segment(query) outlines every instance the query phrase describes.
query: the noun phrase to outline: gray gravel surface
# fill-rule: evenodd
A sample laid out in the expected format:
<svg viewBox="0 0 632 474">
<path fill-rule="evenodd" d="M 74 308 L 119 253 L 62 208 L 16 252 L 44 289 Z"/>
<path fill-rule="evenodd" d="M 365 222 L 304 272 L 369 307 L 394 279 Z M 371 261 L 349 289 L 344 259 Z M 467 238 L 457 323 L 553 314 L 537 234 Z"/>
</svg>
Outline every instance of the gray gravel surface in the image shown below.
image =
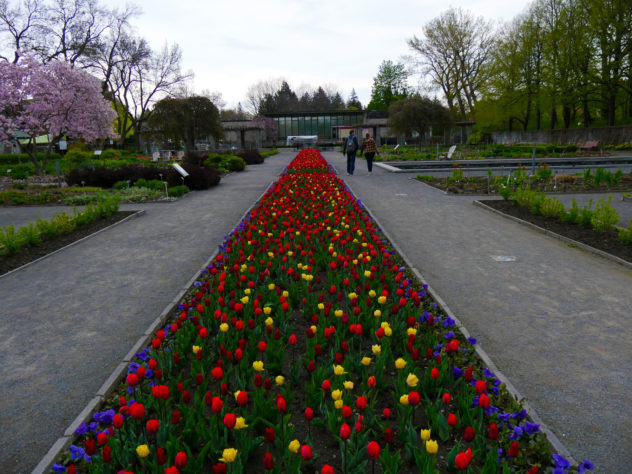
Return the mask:
<svg viewBox="0 0 632 474">
<path fill-rule="evenodd" d="M 606 260 L 472 205 L 473 197 L 450 195 L 412 179 L 411 175 L 389 173 L 375 167 L 372 175 L 367 174 L 365 160 L 356 160 L 356 174 L 346 177 L 342 154 L 333 152 L 324 154 L 358 198 L 369 208 L 428 282 L 438 293 L 505 374 L 578 461 L 590 459 L 600 473 L 628 473 L 632 464 L 632 395 L 632 345 L 632 272 Z"/>
</svg>

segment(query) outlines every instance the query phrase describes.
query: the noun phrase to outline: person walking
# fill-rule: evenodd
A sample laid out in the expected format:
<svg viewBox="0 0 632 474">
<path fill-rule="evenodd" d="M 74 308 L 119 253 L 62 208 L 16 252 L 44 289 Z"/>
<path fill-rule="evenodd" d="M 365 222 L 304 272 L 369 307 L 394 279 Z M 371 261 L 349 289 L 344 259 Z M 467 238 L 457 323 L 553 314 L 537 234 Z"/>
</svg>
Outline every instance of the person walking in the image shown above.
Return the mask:
<svg viewBox="0 0 632 474">
<path fill-rule="evenodd" d="M 347 175 L 353 175 L 355 167 L 355 160 L 357 151 L 359 147 L 358 140 L 353 130 L 351 130 L 349 136 L 344 142 L 342 151 L 343 155 L 346 155 L 347 161 Z"/>
<path fill-rule="evenodd" d="M 363 141 L 360 153 L 361 157 L 364 153 L 367 163 L 368 172 L 372 173 L 373 158 L 376 154 L 379 154 L 375 140 L 371 137 L 370 133 L 366 133 L 365 139 Z"/>
</svg>

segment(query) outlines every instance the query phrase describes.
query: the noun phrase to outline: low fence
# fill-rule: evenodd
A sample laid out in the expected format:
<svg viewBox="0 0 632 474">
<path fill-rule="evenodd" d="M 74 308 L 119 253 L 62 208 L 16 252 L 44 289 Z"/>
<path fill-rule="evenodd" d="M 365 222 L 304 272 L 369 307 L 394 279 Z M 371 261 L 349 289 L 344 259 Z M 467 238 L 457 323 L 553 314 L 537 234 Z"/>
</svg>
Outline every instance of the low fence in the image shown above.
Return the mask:
<svg viewBox="0 0 632 474">
<path fill-rule="evenodd" d="M 580 145 L 588 141 L 598 141 L 600 145 L 615 145 L 632 142 L 632 126 L 615 126 L 613 127 L 566 129 L 492 132 L 490 135 L 493 143 L 505 144 L 514 143 L 543 144 L 557 144 L 562 145 L 575 144 Z"/>
</svg>

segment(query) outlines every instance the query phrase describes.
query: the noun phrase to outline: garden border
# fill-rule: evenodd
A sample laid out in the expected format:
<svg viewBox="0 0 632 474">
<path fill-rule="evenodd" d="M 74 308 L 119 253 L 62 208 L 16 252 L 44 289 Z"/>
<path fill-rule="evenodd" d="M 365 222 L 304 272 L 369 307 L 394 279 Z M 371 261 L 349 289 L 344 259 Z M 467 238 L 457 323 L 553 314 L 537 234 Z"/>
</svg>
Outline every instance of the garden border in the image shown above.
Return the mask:
<svg viewBox="0 0 632 474">
<path fill-rule="evenodd" d="M 562 241 L 568 244 L 618 264 L 629 270 L 632 270 L 632 263 L 611 254 L 578 241 L 574 240 L 551 231 L 519 218 L 515 217 L 493 208 L 477 200 L 473 200 L 473 204 L 487 210 L 520 224 L 531 228 L 539 232 Z"/>
<path fill-rule="evenodd" d="M 139 217 L 145 214 L 145 210 L 139 210 L 108 226 L 98 230 L 65 246 L 51 252 L 45 255 L 12 270 L 0 275 L 0 279 L 5 277 L 43 260 L 57 253 L 91 238 L 102 232 L 106 231 L 133 218 Z"/>
<path fill-rule="evenodd" d="M 573 465 L 577 465 L 578 463 L 554 432 L 544 423 L 535 410 L 526 400 L 526 399 L 513 385 L 508 378 L 495 364 L 478 342 L 474 347 L 477 354 L 498 379 L 504 384 L 508 391 L 516 400 L 521 402 L 524 408 L 533 422 L 537 423 L 556 453 L 564 457 Z M 427 291 L 439 306 L 444 313 L 455 321 L 458 328 L 465 338 L 471 337 L 470 333 L 457 316 L 452 311 L 444 300 L 439 296 L 425 279 L 417 268 L 411 262 L 400 247 L 380 223 L 363 201 L 362 206 L 379 227 L 382 234 L 387 238 L 390 245 L 394 248 L 405 263 L 407 268 L 411 270 L 415 276 L 422 284 L 427 286 Z M 353 190 L 349 183 L 345 182 L 346 186 L 352 193 L 354 198 L 358 200 L 356 193 Z"/>
<path fill-rule="evenodd" d="M 68 448 L 76 437 L 75 430 L 84 422 L 88 422 L 102 402 L 106 400 L 120 384 L 127 368 L 134 358 L 136 353 L 148 345 L 158 328 L 163 325 L 188 291 L 199 277 L 201 271 L 207 268 L 219 252 L 219 245 L 206 262 L 181 289 L 155 320 L 149 326 L 102 385 L 93 397 L 65 431 L 63 436 L 56 440 L 30 474 L 47 474 L 51 470 L 54 463 L 62 452 Z M 257 199 L 246 210 L 233 228 L 234 230 L 261 200 L 265 194 L 276 181 L 269 182 L 269 184 Z M 79 241 L 89 238 L 99 232 L 96 232 Z M 127 218 L 138 215 L 134 214 Z M 285 169 L 278 176 L 284 173 Z M 144 210 L 139 212 L 144 214 Z"/>
</svg>

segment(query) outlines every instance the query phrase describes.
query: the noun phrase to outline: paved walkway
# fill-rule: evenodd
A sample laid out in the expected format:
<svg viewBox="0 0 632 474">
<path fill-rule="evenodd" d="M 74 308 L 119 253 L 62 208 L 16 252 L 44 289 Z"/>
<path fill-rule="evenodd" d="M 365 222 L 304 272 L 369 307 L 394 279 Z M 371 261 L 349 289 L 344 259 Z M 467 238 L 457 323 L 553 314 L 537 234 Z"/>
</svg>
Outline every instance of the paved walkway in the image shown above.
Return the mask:
<svg viewBox="0 0 632 474">
<path fill-rule="evenodd" d="M 253 204 L 296 154 L 288 151 L 269 158 L 261 165 L 247 167 L 245 172 L 232 174 L 222 179 L 220 185 L 207 191 L 195 192 L 176 202 L 138 205 L 123 208 L 145 208 L 145 214 L 0 280 L 0 427 L 0 464 L 2 472 L 30 472 L 90 400 L 134 344 L 166 306 L 208 259 L 227 234 L 235 227 L 247 208 Z M 14 211 L 18 216 L 22 211 L 15 207 Z"/>
<path fill-rule="evenodd" d="M 373 176 L 368 176 L 365 160 L 358 159 L 354 176 L 345 176 L 346 165 L 340 153 L 330 152 L 324 157 L 335 166 L 352 191 L 372 212 L 423 276 L 448 305 L 499 367 L 578 461 L 588 459 L 595 463 L 599 473 L 627 473 L 632 462 L 632 378 L 632 317 L 632 272 L 606 260 L 563 243 L 473 205 L 471 196 L 452 196 L 414 180 L 410 174 L 393 174 L 374 167 Z M 515 257 L 515 261 L 495 261 L 499 257 Z"/>
<path fill-rule="evenodd" d="M 594 472 L 623 473 L 632 462 L 631 380 L 632 366 L 632 321 L 628 316 L 632 303 L 632 272 L 471 205 L 472 197 L 447 196 L 406 176 L 375 169 L 373 176 L 367 176 L 364 160 L 358 160 L 355 176 L 341 176 L 381 222 L 409 258 L 541 416 L 577 459 L 590 458 L 599 468 Z M 133 206 L 147 210 L 144 215 L 0 280 L 0 345 L 0 425 L 13 430 L 0 430 L 0 464 L 5 472 L 29 472 L 79 413 L 142 333 L 236 225 L 239 218 L 295 154 L 290 151 L 267 159 L 266 163 L 226 177 L 217 188 L 195 193 L 176 203 Z M 339 171 L 345 169 L 341 154 L 332 152 L 324 155 Z M 513 256 L 514 262 L 497 262 L 496 256 Z"/>
</svg>

